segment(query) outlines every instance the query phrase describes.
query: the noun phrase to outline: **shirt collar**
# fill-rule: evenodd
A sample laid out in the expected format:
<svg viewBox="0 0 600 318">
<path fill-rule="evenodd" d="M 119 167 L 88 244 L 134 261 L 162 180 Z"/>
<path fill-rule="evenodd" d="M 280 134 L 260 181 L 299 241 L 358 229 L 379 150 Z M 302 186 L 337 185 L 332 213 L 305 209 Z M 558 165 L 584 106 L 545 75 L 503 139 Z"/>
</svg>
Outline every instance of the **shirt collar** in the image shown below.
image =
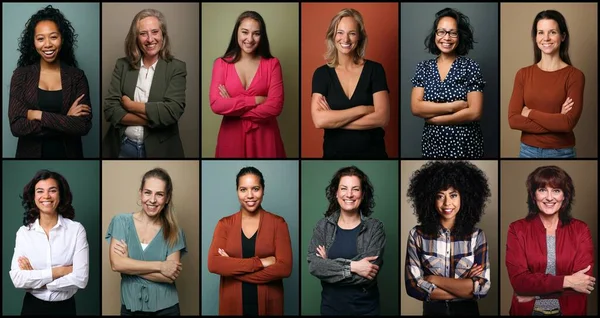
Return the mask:
<svg viewBox="0 0 600 318">
<path fill-rule="evenodd" d="M 150 66 L 150 70 L 151 68 L 154 72 L 159 59 L 157 59 L 156 62 L 155 62 Z M 140 68 L 144 68 L 146 69 L 146 67 L 145 67 L 143 62 L 143 58 L 141 59 L 140 60 Z"/>
<path fill-rule="evenodd" d="M 32 225 L 32 229 L 36 231 L 39 231 L 44 232 L 44 231 L 39 222 L 39 216 L 34 222 Z M 62 215 L 60 214 L 59 213 L 57 223 L 52 229 L 58 228 L 61 227 L 65 227 L 64 221 Z"/>
</svg>

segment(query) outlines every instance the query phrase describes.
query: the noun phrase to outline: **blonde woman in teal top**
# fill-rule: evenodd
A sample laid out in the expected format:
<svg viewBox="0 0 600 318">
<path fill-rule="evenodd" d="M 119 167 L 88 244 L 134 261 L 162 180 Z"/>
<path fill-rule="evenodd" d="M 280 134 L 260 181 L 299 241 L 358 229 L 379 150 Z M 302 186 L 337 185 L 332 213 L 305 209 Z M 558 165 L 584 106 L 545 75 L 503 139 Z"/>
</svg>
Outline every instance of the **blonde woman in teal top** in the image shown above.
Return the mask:
<svg viewBox="0 0 600 318">
<path fill-rule="evenodd" d="M 110 243 L 109 256 L 112 270 L 121 273 L 121 315 L 180 315 L 178 295 L 175 282 L 182 270 L 180 259 L 187 251 L 183 231 L 177 225 L 172 209 L 172 199 L 173 187 L 171 179 L 167 172 L 159 167 L 144 173 L 139 191 L 142 209 L 137 212 L 117 215 L 112 219 L 107 232 L 106 239 Z"/>
</svg>

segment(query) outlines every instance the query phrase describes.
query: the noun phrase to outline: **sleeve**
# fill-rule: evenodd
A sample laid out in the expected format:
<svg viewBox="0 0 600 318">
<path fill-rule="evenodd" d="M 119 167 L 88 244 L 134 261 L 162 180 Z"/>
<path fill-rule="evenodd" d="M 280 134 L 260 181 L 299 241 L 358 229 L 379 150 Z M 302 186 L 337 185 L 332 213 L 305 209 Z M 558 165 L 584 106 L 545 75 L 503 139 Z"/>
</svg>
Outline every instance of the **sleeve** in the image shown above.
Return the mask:
<svg viewBox="0 0 600 318">
<path fill-rule="evenodd" d="M 171 62 L 173 65 L 173 71 L 168 81 L 166 90 L 165 90 L 162 101 L 154 102 L 147 102 L 145 105 L 146 114 L 148 122 L 148 127 L 153 128 L 158 128 L 170 126 L 176 124 L 184 112 L 186 105 L 186 81 L 187 71 L 185 62 L 174 60 Z"/>
<path fill-rule="evenodd" d="M 416 67 L 415 74 L 411 80 L 413 87 L 424 87 L 425 79 L 425 71 L 426 65 L 425 67 L 425 62 L 419 62 Z"/>
<path fill-rule="evenodd" d="M 113 127 L 120 127 L 122 118 L 128 113 L 123 107 L 121 103 L 122 93 L 121 87 L 122 75 L 127 63 L 122 60 L 117 60 L 111 79 L 111 80 L 104 103 L 103 111 L 106 119 Z"/>
<path fill-rule="evenodd" d="M 329 75 L 327 71 L 326 66 L 317 68 L 313 74 L 312 83 L 312 93 L 318 93 L 324 96 L 328 96 L 328 91 L 330 79 Z"/>
<path fill-rule="evenodd" d="M 29 241 L 25 236 L 25 233 L 20 229 L 17 233 L 14 251 L 11 264 L 10 276 L 15 288 L 30 289 L 38 289 L 53 281 L 52 274 L 52 270 L 51 268 L 40 270 L 20 270 L 18 262 L 18 258 L 22 256 L 28 257 L 27 248 Z"/>
<path fill-rule="evenodd" d="M 277 223 L 275 238 L 275 253 L 276 263 L 253 273 L 249 273 L 235 276 L 233 277 L 244 282 L 259 284 L 263 284 L 282 279 L 290 276 L 293 265 L 293 259 L 290 236 L 287 224 L 282 218 Z"/>
<path fill-rule="evenodd" d="M 466 88 L 467 94 L 474 91 L 483 92 L 485 87 L 486 83 L 483 77 L 480 67 L 476 62 L 471 60 L 467 66 L 467 75 Z"/>
<path fill-rule="evenodd" d="M 228 231 L 229 227 L 222 218 L 218 223 L 215 229 L 212 242 L 209 248 L 208 263 L 208 268 L 210 272 L 224 276 L 230 276 L 256 272 L 257 271 L 263 269 L 262 263 L 259 257 L 245 258 L 228 257 L 222 256 L 218 253 L 218 248 L 224 248 L 227 244 Z"/>
<path fill-rule="evenodd" d="M 564 276 L 560 275 L 553 275 L 542 273 L 532 273 L 529 269 L 527 262 L 527 254 L 526 243 L 523 237 L 515 227 L 514 224 L 510 224 L 508 232 L 506 247 L 506 266 L 511 284 L 516 294 L 523 296 L 539 296 L 550 293 L 562 292 L 563 286 Z"/>
<path fill-rule="evenodd" d="M 20 137 L 34 135 L 41 135 L 43 131 L 41 123 L 36 120 L 27 120 L 27 113 L 30 108 L 26 103 L 24 94 L 27 81 L 26 72 L 18 69 L 13 72 L 10 86 L 9 101 L 9 109 L 8 113 L 10 124 L 10 128 L 13 136 Z"/>
<path fill-rule="evenodd" d="M 514 83 L 513 90 L 508 107 L 508 119 L 511 129 L 520 130 L 527 133 L 539 134 L 551 132 L 550 131 L 536 123 L 531 119 L 520 115 L 525 104 L 524 97 L 524 89 L 523 70 L 521 69 L 516 73 Z"/>
<path fill-rule="evenodd" d="M 384 90 L 389 92 L 385 71 L 383 67 L 380 63 L 374 63 L 373 75 L 371 84 L 371 93 L 374 94 L 380 91 L 384 91 Z"/>
<path fill-rule="evenodd" d="M 487 240 L 484 232 L 480 230 L 477 236 L 475 249 L 474 254 L 474 263 L 479 264 L 484 264 L 482 276 L 473 277 L 474 286 L 473 287 L 473 294 L 475 299 L 480 299 L 485 297 L 488 293 L 491 286 L 490 278 L 491 274 Z"/>
<path fill-rule="evenodd" d="M 88 134 L 92 126 L 92 112 L 84 116 L 69 116 L 65 114 L 61 114 L 49 112 L 44 112 L 40 121 L 42 126 L 43 127 L 59 131 L 71 135 L 84 136 Z M 72 96 L 73 100 L 69 101 L 70 106 L 77 98 L 83 94 L 85 94 L 80 103 L 92 107 L 91 102 L 87 77 L 86 77 L 84 72 L 80 70 L 76 70 L 74 73 L 74 78 L 71 80 L 73 84 Z"/>
<path fill-rule="evenodd" d="M 213 64 L 212 75 L 209 92 L 210 107 L 215 114 L 227 116 L 240 116 L 250 109 L 256 106 L 255 100 L 255 96 L 238 96 L 227 98 L 220 97 L 219 88 L 220 85 L 226 85 L 226 79 L 227 63 L 220 58 L 217 58 Z"/>
<path fill-rule="evenodd" d="M 572 74 L 567 82 L 567 96 L 572 98 L 573 104 L 572 110 L 565 114 L 557 113 L 548 113 L 532 109 L 529 114 L 528 118 L 543 127 L 553 132 L 572 132 L 578 121 L 582 113 L 583 107 L 583 94 L 585 83 L 585 78 L 582 72 L 577 71 Z"/>
<path fill-rule="evenodd" d="M 408 295 L 420 301 L 430 301 L 430 295 L 433 291 L 433 285 L 425 280 L 424 277 L 423 265 L 420 260 L 420 254 L 422 254 L 422 248 L 420 245 L 422 241 L 417 239 L 418 233 L 414 227 L 409 234 L 407 244 L 405 266 L 405 286 Z"/>
<path fill-rule="evenodd" d="M 168 256 L 174 253 L 175 252 L 180 251 L 180 257 L 183 257 L 187 252 L 186 240 L 185 235 L 182 228 L 179 228 L 178 233 L 178 237 L 176 242 L 173 246 L 168 248 L 168 251 L 166 256 Z"/>
<path fill-rule="evenodd" d="M 83 289 L 87 286 L 89 274 L 89 248 L 86 235 L 86 231 L 82 225 L 78 223 L 74 256 L 73 257 L 72 272 L 51 282 L 52 283 L 47 284 L 47 289 L 53 291 L 63 291 L 71 289 Z M 69 263 L 64 265 L 70 265 Z"/>
<path fill-rule="evenodd" d="M 268 87 L 267 99 L 261 104 L 255 105 L 257 106 L 248 110 L 239 117 L 249 119 L 255 121 L 259 121 L 264 119 L 276 117 L 280 115 L 282 111 L 284 102 L 284 90 L 281 65 L 278 59 L 274 58 L 273 59 L 270 64 L 269 74 L 270 81 Z"/>
<path fill-rule="evenodd" d="M 110 244 L 112 237 L 116 240 L 126 240 L 126 226 L 124 218 L 124 215 L 117 215 L 112 218 L 110 223 L 105 237 L 106 241 Z"/>
</svg>

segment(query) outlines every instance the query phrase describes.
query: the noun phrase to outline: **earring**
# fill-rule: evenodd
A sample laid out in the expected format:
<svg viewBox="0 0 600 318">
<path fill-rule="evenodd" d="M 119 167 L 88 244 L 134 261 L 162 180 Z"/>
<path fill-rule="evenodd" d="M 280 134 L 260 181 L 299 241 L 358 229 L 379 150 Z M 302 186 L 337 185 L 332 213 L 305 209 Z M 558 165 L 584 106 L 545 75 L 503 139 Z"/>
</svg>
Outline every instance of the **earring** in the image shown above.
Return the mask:
<svg viewBox="0 0 600 318">
<path fill-rule="evenodd" d="M 136 202 L 137 205 L 140 206 L 141 206 L 141 200 L 140 198 L 139 203 Z"/>
</svg>

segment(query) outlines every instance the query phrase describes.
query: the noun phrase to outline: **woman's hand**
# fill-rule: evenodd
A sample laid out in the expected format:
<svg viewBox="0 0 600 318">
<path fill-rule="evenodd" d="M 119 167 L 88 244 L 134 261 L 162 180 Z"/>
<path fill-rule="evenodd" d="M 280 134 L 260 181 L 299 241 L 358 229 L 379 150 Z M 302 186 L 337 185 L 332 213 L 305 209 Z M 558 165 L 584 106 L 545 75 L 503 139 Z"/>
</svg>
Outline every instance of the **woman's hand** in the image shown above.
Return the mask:
<svg viewBox="0 0 600 318">
<path fill-rule="evenodd" d="M 463 109 L 464 109 L 468 108 L 468 104 L 467 101 L 461 100 L 457 100 L 453 102 L 451 102 L 452 107 L 452 113 L 454 113 Z"/>
<path fill-rule="evenodd" d="M 326 251 L 324 246 L 320 245 L 317 248 L 317 252 L 316 254 L 317 256 L 322 258 L 323 259 L 327 259 L 327 256 Z"/>
<path fill-rule="evenodd" d="M 219 248 L 218 251 L 219 255 L 226 257 L 230 257 L 229 256 L 223 249 Z"/>
<path fill-rule="evenodd" d="M 81 101 L 85 94 L 83 94 L 80 96 L 74 101 L 67 114 L 67 116 L 73 116 L 75 117 L 89 115 L 90 111 L 91 113 L 91 108 L 87 105 L 78 103 Z"/>
<path fill-rule="evenodd" d="M 359 261 L 351 261 L 350 265 L 351 271 L 361 276 L 370 280 L 373 280 L 376 276 L 379 270 L 379 266 L 370 262 L 378 258 L 378 256 L 369 256 L 364 258 Z"/>
<path fill-rule="evenodd" d="M 128 111 L 130 111 L 130 104 L 132 101 L 127 95 L 123 95 L 121 99 L 121 104 L 122 104 L 124 109 Z"/>
<path fill-rule="evenodd" d="M 567 97 L 567 98 L 563 104 L 561 108 L 561 114 L 565 114 L 569 112 L 571 110 L 574 103 L 572 99 L 569 97 Z"/>
<path fill-rule="evenodd" d="M 255 96 L 255 104 L 261 104 L 265 102 L 267 98 L 266 96 Z"/>
<path fill-rule="evenodd" d="M 331 110 L 329 106 L 325 97 L 324 96 L 320 96 L 318 100 L 318 104 L 319 110 Z"/>
<path fill-rule="evenodd" d="M 468 278 L 476 277 L 481 276 L 482 273 L 483 275 L 483 266 L 478 264 L 474 263 L 470 270 L 468 272 L 466 276 Z"/>
<path fill-rule="evenodd" d="M 19 268 L 22 270 L 33 270 L 33 268 L 30 263 L 30 262 L 27 257 L 23 256 L 21 256 L 18 258 Z"/>
<path fill-rule="evenodd" d="M 526 106 L 525 105 L 522 109 L 521 115 L 525 117 L 528 117 L 529 113 L 530 113 L 531 109 L 530 109 Z"/>
<path fill-rule="evenodd" d="M 265 258 L 260 258 L 262 264 L 265 268 L 270 266 L 276 263 L 276 258 L 274 256 L 270 256 Z"/>
<path fill-rule="evenodd" d="M 124 257 L 128 257 L 128 251 L 127 244 L 122 240 L 117 240 L 119 241 L 115 241 L 115 243 L 113 246 L 113 250 L 118 254 Z"/>
<path fill-rule="evenodd" d="M 172 260 L 166 260 L 161 263 L 161 274 L 172 280 L 176 280 L 180 273 L 182 269 L 182 263 Z"/>
<path fill-rule="evenodd" d="M 230 98 L 230 96 L 227 91 L 224 85 L 219 85 L 218 88 L 219 88 L 219 92 L 221 96 L 221 97 L 226 98 Z"/>
<path fill-rule="evenodd" d="M 41 121 L 42 113 L 42 111 L 38 110 L 28 110 L 27 113 L 27 119 L 30 120 L 36 120 Z"/>
<path fill-rule="evenodd" d="M 535 296 L 522 296 L 516 295 L 517 300 L 520 304 L 521 303 L 527 302 L 535 300 Z"/>
<path fill-rule="evenodd" d="M 589 294 L 594 290 L 595 282 L 595 277 L 584 274 L 586 272 L 590 269 L 591 265 L 587 265 L 589 266 L 571 275 L 565 277 L 563 285 L 564 287 L 571 288 L 580 293 Z"/>
</svg>

